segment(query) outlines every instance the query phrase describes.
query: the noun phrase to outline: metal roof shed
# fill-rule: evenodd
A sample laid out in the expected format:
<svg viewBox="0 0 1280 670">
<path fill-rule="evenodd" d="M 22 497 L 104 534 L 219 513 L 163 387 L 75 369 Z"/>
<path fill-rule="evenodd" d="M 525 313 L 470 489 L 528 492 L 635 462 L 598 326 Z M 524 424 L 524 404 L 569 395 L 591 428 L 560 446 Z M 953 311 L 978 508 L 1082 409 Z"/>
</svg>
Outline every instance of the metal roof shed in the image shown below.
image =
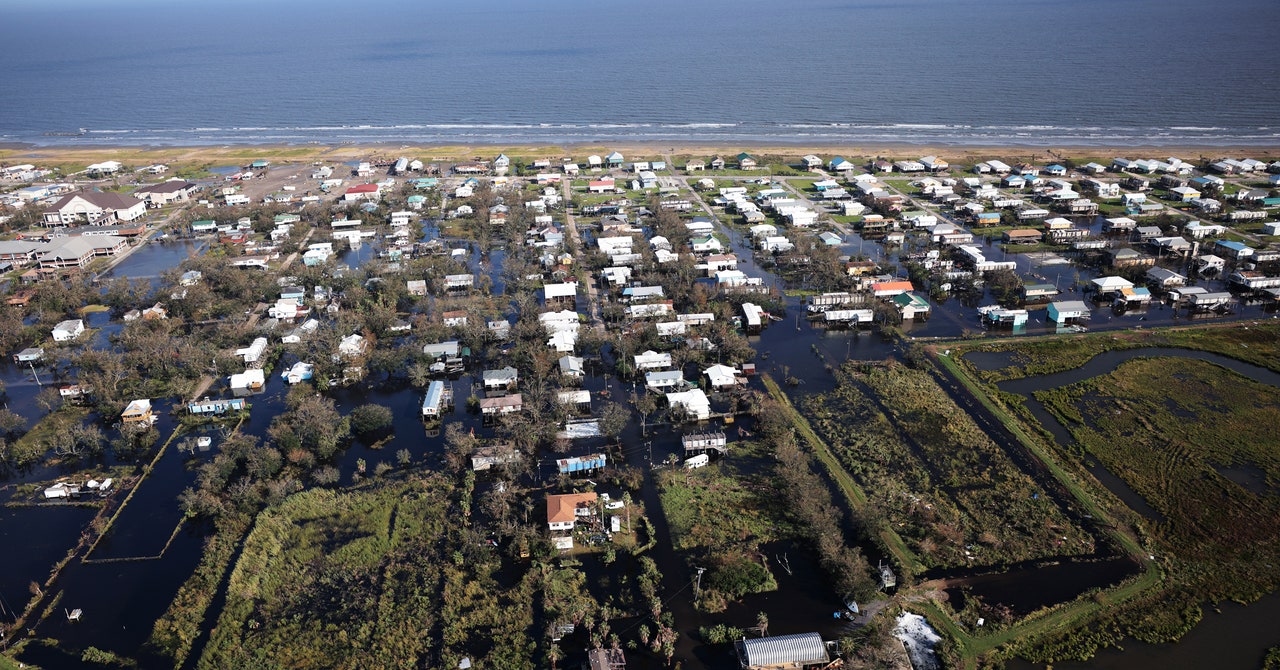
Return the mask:
<svg viewBox="0 0 1280 670">
<path fill-rule="evenodd" d="M 824 664 L 829 662 L 826 646 L 818 632 L 801 634 L 767 637 L 757 639 L 743 640 L 738 644 L 740 659 L 743 668 L 755 669 L 804 667 L 809 665 Z"/>
</svg>

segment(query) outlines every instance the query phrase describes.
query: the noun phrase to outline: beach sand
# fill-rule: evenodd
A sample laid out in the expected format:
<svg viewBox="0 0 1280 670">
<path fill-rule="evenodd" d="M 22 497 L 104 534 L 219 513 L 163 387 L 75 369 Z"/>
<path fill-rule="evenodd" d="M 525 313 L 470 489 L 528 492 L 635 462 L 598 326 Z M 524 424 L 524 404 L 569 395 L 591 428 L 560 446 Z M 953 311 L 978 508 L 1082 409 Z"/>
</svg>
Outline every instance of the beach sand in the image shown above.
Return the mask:
<svg viewBox="0 0 1280 670">
<path fill-rule="evenodd" d="M 460 145 L 350 144 L 179 146 L 56 146 L 0 145 L 0 163 L 35 163 L 69 168 L 114 159 L 133 167 L 159 162 L 173 166 L 198 165 L 240 165 L 257 159 L 288 163 L 320 161 L 332 162 L 387 159 L 403 156 L 428 162 L 489 159 L 501 153 L 526 159 L 570 157 L 584 163 L 587 155 L 619 151 L 628 159 L 723 156 L 732 163 L 732 157 L 744 151 L 764 159 L 775 157 L 794 160 L 803 155 L 842 156 L 858 164 L 861 159 L 881 157 L 893 160 L 914 159 L 931 154 L 962 165 L 996 157 L 1007 162 L 1051 162 L 1055 160 L 1094 160 L 1108 165 L 1112 157 L 1157 158 L 1175 156 L 1188 161 L 1246 156 L 1260 160 L 1280 159 L 1279 146 L 1074 146 L 1052 147 L 1030 146 L 935 146 L 902 144 L 814 145 L 766 145 L 758 146 L 670 142 L 639 144 L 523 145 Z"/>
</svg>

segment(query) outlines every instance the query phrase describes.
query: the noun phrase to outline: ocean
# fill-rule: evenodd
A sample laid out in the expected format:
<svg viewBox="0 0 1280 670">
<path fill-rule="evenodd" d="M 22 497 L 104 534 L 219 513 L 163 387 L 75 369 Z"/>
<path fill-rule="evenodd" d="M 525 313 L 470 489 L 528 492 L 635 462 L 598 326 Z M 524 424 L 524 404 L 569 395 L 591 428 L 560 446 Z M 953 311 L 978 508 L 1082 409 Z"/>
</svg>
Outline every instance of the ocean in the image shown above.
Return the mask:
<svg viewBox="0 0 1280 670">
<path fill-rule="evenodd" d="M 335 2 L 331 0 L 164 2 L 156 0 L 7 0 L 0 8 L 0 43 L 6 44 L 0 101 L 0 141 L 56 145 L 398 142 L 443 144 L 598 143 L 915 143 L 927 145 L 1280 145 L 1280 39 L 1280 4 L 1273 0 L 821 0 L 786 2 L 755 0 L 520 0 Z"/>
</svg>

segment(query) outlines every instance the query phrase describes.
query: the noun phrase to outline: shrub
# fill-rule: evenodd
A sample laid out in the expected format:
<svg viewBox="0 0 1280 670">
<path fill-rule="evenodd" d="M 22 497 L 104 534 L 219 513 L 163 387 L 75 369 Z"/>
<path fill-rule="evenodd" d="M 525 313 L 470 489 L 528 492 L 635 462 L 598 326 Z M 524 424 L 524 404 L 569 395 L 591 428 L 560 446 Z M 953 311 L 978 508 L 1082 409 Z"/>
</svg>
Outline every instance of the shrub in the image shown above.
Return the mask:
<svg viewBox="0 0 1280 670">
<path fill-rule="evenodd" d="M 363 435 L 387 428 L 392 424 L 393 416 L 392 410 L 385 406 L 371 403 L 358 406 L 352 411 L 350 416 L 352 429 L 357 433 Z"/>
</svg>

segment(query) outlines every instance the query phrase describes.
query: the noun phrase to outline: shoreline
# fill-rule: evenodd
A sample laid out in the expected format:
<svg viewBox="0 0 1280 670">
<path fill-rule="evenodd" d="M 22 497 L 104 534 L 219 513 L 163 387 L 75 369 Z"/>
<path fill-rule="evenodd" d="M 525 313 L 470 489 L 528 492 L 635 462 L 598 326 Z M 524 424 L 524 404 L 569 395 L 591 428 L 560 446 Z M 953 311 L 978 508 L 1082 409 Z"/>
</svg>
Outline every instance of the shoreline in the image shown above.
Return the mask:
<svg viewBox="0 0 1280 670">
<path fill-rule="evenodd" d="M 731 156 L 743 151 L 759 155 L 797 157 L 807 154 L 902 158 L 935 155 L 954 162 L 1004 157 L 1029 157 L 1032 161 L 1071 158 L 1152 157 L 1177 156 L 1185 160 L 1246 156 L 1256 158 L 1280 157 L 1280 145 L 1198 145 L 1194 144 L 1158 145 L 1070 145 L 992 144 L 956 145 L 898 142 L 733 144 L 690 141 L 659 142 L 581 143 L 576 144 L 506 143 L 432 144 L 388 142 L 283 144 L 250 142 L 212 145 L 125 145 L 0 143 L 0 163 L 42 160 L 57 162 L 95 162 L 112 159 L 186 164 L 253 159 L 275 159 L 292 162 L 316 160 L 337 161 L 383 156 L 388 157 L 405 156 L 431 161 L 465 160 L 502 153 L 525 158 L 551 158 L 618 151 L 627 156 L 647 157 L 678 156 Z"/>
</svg>

